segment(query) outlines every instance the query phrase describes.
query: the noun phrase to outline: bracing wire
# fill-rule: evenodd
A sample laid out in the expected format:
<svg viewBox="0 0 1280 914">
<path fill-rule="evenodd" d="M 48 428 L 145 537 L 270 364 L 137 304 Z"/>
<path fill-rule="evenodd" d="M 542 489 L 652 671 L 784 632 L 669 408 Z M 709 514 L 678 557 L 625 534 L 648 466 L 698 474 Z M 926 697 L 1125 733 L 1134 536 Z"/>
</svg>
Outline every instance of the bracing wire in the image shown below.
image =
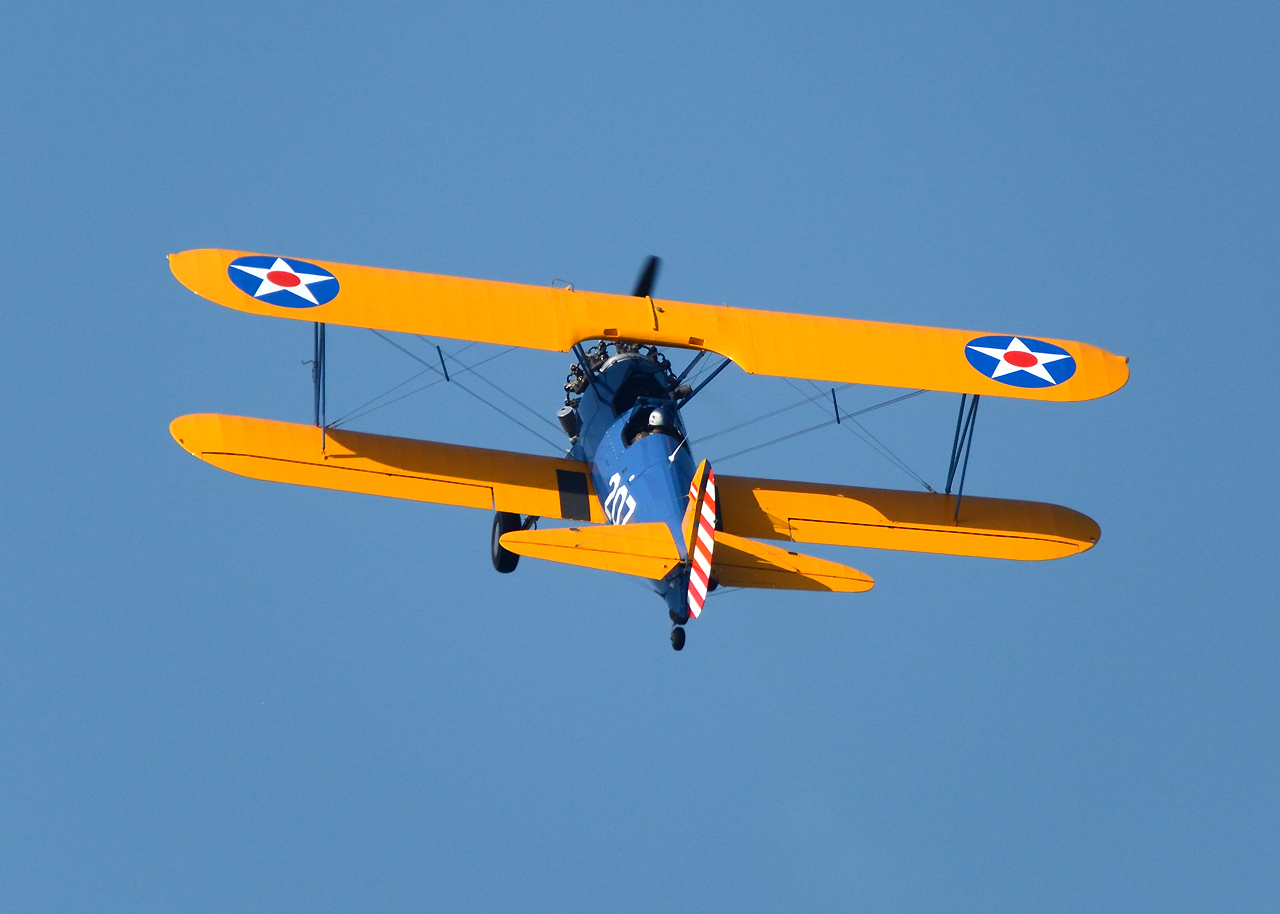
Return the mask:
<svg viewBox="0 0 1280 914">
<path fill-rule="evenodd" d="M 856 417 L 872 410 L 911 398 L 928 391 L 919 390 L 883 402 L 872 407 L 841 417 L 850 419 L 852 425 L 846 426 L 852 434 L 893 465 L 918 483 L 927 491 L 936 492 L 934 488 L 864 426 L 856 421 Z M 808 402 L 814 402 L 818 399 L 825 399 L 825 394 L 811 381 L 807 381 L 819 394 Z M 785 379 L 789 385 L 803 393 L 790 379 Z"/>
<path fill-rule="evenodd" d="M 692 386 L 710 370 L 712 366 L 707 361 L 699 359 L 694 360 L 689 367 L 693 370 L 689 372 L 688 376 L 684 377 L 683 382 Z"/>
<path fill-rule="evenodd" d="M 741 429 L 805 405 L 817 399 L 825 399 L 827 395 L 823 393 L 817 397 L 810 397 L 773 411 L 753 418 L 737 425 L 695 439 L 696 444 L 701 445 L 707 441 Z M 853 385 L 851 384 L 845 384 L 835 389 L 842 390 Z"/>
<path fill-rule="evenodd" d="M 745 449 L 711 459 L 713 464 L 718 464 L 730 459 L 768 447 L 809 433 L 828 426 L 837 424 L 835 419 L 831 419 L 822 423 L 749 447 Z"/>
<path fill-rule="evenodd" d="M 722 462 L 727 459 L 738 456 L 791 439 L 828 426 L 837 424 L 846 419 L 854 421 L 856 417 L 919 395 L 928 391 L 920 390 L 884 401 L 851 413 L 846 413 L 842 415 L 840 420 L 832 419 L 809 427 L 722 457 L 715 458 L 715 462 Z M 809 399 L 792 405 L 776 412 L 783 412 L 814 400 Z M 824 394 L 818 398 L 825 399 L 826 395 Z M 743 423 L 744 426 L 751 423 Z M 725 432 L 734 430 L 730 429 Z"/>
<path fill-rule="evenodd" d="M 832 419 L 714 459 L 713 462 L 720 462 L 789 440 L 832 425 L 843 424 L 843 420 L 849 420 L 857 429 L 850 427 L 850 432 L 899 469 L 932 493 L 933 488 L 863 426 L 855 417 L 916 397 L 928 391 L 918 390 L 892 398 L 854 412 L 842 414 L 840 420 Z M 759 418 L 763 419 L 820 400 L 825 400 L 829 395 L 820 391 L 816 396 L 810 397 Z M 758 420 L 753 420 L 706 437 L 714 437 L 747 426 Z"/>
<path fill-rule="evenodd" d="M 365 415 L 362 410 L 422 376 L 429 373 L 429 369 L 423 369 L 396 385 L 348 412 L 328 425 L 335 429 L 350 419 Z M 416 389 L 405 396 L 424 390 L 440 382 L 438 380 Z M 397 398 L 370 411 L 371 412 L 395 402 L 403 398 Z"/>
<path fill-rule="evenodd" d="M 330 424 L 329 427 L 336 428 L 345 423 L 368 415 L 392 404 L 444 382 L 445 378 L 441 377 L 391 400 L 368 409 L 373 404 L 421 376 L 433 372 L 440 376 L 440 371 L 433 366 L 429 365 L 421 371 L 361 405 Z M 477 363 L 476 367 L 483 365 L 513 351 L 517 347 L 510 347 Z M 464 369 L 462 373 L 472 369 Z"/>
<path fill-rule="evenodd" d="M 528 426 L 512 415 L 455 379 L 451 383 L 533 435 L 548 444 L 559 453 L 564 452 L 562 447 L 534 429 Z M 441 369 L 419 357 L 380 332 L 371 328 L 372 332 L 406 355 L 423 365 L 428 369 L 441 375 L 443 381 L 443 373 Z"/>
<path fill-rule="evenodd" d="M 722 586 L 707 594 L 707 598 L 720 597 L 742 593 L 749 589 L 745 587 L 728 587 Z"/>
<path fill-rule="evenodd" d="M 853 429 L 849 430 L 866 443 L 922 486 L 926 490 L 932 493 L 937 491 L 929 483 L 902 460 L 860 423 L 851 419 L 852 423 L 868 438 L 863 438 Z"/>
<path fill-rule="evenodd" d="M 531 407 L 502 388 L 477 371 L 474 366 L 468 366 L 457 358 L 457 354 L 445 354 L 445 358 L 462 366 L 464 370 L 469 372 L 486 384 L 557 432 L 561 431 L 561 427 L 547 418 L 540 412 Z M 422 340 L 433 346 L 438 345 L 420 335 L 416 335 Z"/>
</svg>

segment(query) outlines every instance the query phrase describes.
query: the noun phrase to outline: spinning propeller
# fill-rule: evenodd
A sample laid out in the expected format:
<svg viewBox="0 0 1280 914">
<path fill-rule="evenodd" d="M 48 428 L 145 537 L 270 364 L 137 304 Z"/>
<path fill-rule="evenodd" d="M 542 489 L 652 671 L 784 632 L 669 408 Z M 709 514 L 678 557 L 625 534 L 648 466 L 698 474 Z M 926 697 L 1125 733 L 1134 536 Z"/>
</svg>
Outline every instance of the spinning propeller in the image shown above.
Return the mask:
<svg viewBox="0 0 1280 914">
<path fill-rule="evenodd" d="M 656 277 L 661 264 L 661 259 L 655 255 L 650 255 L 647 259 L 635 285 L 632 295 L 636 297 L 647 297 L 651 296 Z"/>
</svg>

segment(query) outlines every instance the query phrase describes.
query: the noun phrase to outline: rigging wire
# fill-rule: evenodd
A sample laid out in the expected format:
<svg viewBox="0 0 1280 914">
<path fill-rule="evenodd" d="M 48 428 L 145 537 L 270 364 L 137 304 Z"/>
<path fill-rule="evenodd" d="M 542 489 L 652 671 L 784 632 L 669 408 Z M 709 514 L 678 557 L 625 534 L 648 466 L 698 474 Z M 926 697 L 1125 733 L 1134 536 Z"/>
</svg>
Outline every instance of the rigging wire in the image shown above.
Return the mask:
<svg viewBox="0 0 1280 914">
<path fill-rule="evenodd" d="M 816 397 L 810 397 L 773 411 L 756 417 L 739 424 L 696 439 L 695 441 L 699 446 L 711 439 L 733 432 L 805 405 L 819 398 L 825 399 L 826 393 Z M 835 389 L 842 390 L 852 386 L 852 384 L 845 384 Z"/>
<path fill-rule="evenodd" d="M 726 460 L 752 452 L 811 432 L 837 423 L 832 419 L 809 427 L 730 454 L 712 458 L 712 464 L 722 463 Z"/>
<path fill-rule="evenodd" d="M 923 393 L 928 393 L 927 390 L 913 390 L 913 392 L 904 394 L 899 397 L 894 397 L 867 407 L 862 408 L 853 412 L 847 412 L 842 415 L 840 423 L 833 419 L 829 419 L 825 422 L 820 422 L 816 425 L 811 425 L 807 428 L 784 435 L 759 444 L 754 444 L 747 448 L 719 457 L 713 458 L 713 462 L 723 462 L 733 457 L 740 457 L 744 454 L 748 453 L 777 444 L 808 434 L 812 431 L 825 428 L 829 425 L 835 425 L 842 424 L 842 420 L 849 420 L 873 440 L 868 440 L 860 436 L 857 431 L 850 429 L 860 440 L 900 469 L 924 486 L 929 492 L 933 492 L 933 487 L 927 483 L 908 466 L 903 463 L 874 435 L 868 431 L 855 417 L 860 416 L 886 406 L 891 406 L 895 403 L 900 403 L 906 399 L 918 397 Z M 797 406 L 803 406 L 808 403 L 827 398 L 827 393 L 819 393 L 817 397 L 807 398 L 798 403 L 794 403 L 789 407 L 782 408 L 776 412 L 785 412 Z M 735 429 L 727 429 L 723 431 L 731 431 L 742 426 L 735 426 Z M 741 425 L 750 425 L 749 421 Z"/>
<path fill-rule="evenodd" d="M 525 424 L 495 404 L 483 397 L 455 379 L 452 383 L 473 397 L 548 444 L 559 454 L 563 453 L 563 448 L 558 444 Z M 372 332 L 408 356 L 431 370 L 443 375 L 440 368 L 424 360 L 380 332 L 371 328 Z"/>
<path fill-rule="evenodd" d="M 685 370 L 686 374 L 683 378 L 683 383 L 688 383 L 691 387 L 713 367 L 709 364 L 703 364 L 702 357 L 708 353 L 704 349 L 697 358 L 695 358 Z"/>
<path fill-rule="evenodd" d="M 529 406 L 475 370 L 474 366 L 468 366 L 457 358 L 457 354 L 447 354 L 442 357 L 454 362 L 473 374 L 477 378 L 534 416 L 557 432 L 562 431 L 561 427 L 547 418 L 540 412 Z M 440 347 L 428 338 L 421 335 L 417 335 L 419 339 L 439 349 Z M 446 381 L 448 379 L 446 370 Z"/>
<path fill-rule="evenodd" d="M 841 417 L 850 419 L 851 425 L 847 426 L 849 431 L 900 470 L 920 484 L 931 493 L 936 491 L 924 478 L 917 473 L 864 426 L 854 418 L 869 409 Z M 914 397 L 928 391 L 919 390 L 883 403 L 874 408 Z M 807 382 L 820 394 L 810 402 L 827 396 L 811 380 Z M 783 379 L 798 392 L 803 392 L 789 379 Z"/>
<path fill-rule="evenodd" d="M 423 375 L 435 370 L 436 375 L 441 373 L 429 364 L 426 368 L 349 412 L 337 420 L 328 425 L 332 428 L 336 428 L 348 422 L 361 418 L 415 394 L 445 382 L 443 378 L 439 378 L 391 400 L 368 409 L 366 408 Z M 517 347 L 510 347 L 477 363 L 478 366 L 494 360 L 513 350 Z"/>
<path fill-rule="evenodd" d="M 686 376 L 692 371 L 705 356 L 709 350 L 701 350 L 676 378 L 673 386 L 677 386 L 684 381 Z"/>
<path fill-rule="evenodd" d="M 936 491 L 925 479 L 913 470 L 865 427 L 855 419 L 851 419 L 854 425 L 870 439 L 858 437 L 876 449 L 892 463 L 917 482 L 928 492 L 935 493 Z M 850 428 L 851 432 L 857 435 L 856 431 Z"/>
<path fill-rule="evenodd" d="M 370 328 L 375 335 L 424 366 L 423 370 L 356 408 L 329 425 L 333 429 L 446 381 L 457 384 L 462 390 L 560 452 L 560 446 L 464 385 L 449 378 L 443 362 L 439 368 L 419 357 L 384 334 Z M 844 415 L 862 434 L 850 426 L 849 431 L 894 465 L 932 492 L 933 488 L 859 422 L 854 417 L 918 396 L 928 391 L 918 390 Z M 462 367 L 460 374 L 470 373 L 520 407 L 554 429 L 555 425 L 541 414 L 478 372 L 477 368 L 512 351 L 517 347 L 510 347 L 473 365 L 464 364 L 457 356 L 477 344 L 473 342 L 447 357 Z M 809 383 L 818 393 L 797 402 L 731 427 L 697 439 L 699 444 L 827 397 L 826 393 L 810 380 Z M 719 462 L 783 442 L 833 424 L 841 424 L 840 419 L 833 419 L 715 459 Z M 434 372 L 439 378 L 391 400 L 369 408 L 374 403 L 429 372 Z M 439 349 L 438 345 L 422 335 L 415 335 L 421 340 Z M 690 380 L 694 380 L 706 370 L 693 370 Z M 783 379 L 799 392 L 799 388 L 789 379 Z M 843 390 L 853 385 L 844 384 L 834 390 Z M 688 368 L 703 367 L 692 364 Z"/>
<path fill-rule="evenodd" d="M 418 372 L 384 392 L 367 401 L 363 404 L 353 409 L 343 416 L 329 424 L 329 428 L 337 428 L 350 419 L 365 414 L 360 412 L 362 410 L 422 376 L 429 373 L 429 369 L 424 369 Z M 417 389 L 406 396 L 432 386 L 440 381 L 433 381 L 432 383 Z M 395 402 L 403 398 L 396 398 Z"/>
<path fill-rule="evenodd" d="M 856 417 L 871 410 L 862 410 L 847 416 L 859 430 L 868 437 L 864 438 L 851 428 L 850 431 L 870 446 L 881 452 L 883 456 L 918 482 L 929 492 L 936 492 L 933 487 L 900 458 L 863 425 L 856 421 Z M 887 405 L 917 396 L 928 391 L 924 389 L 892 399 L 878 405 Z M 818 394 L 815 400 L 821 398 L 822 390 L 810 379 L 808 382 Z M 836 422 L 840 424 L 840 417 L 837 413 Z"/>
<path fill-rule="evenodd" d="M 750 588 L 739 586 L 731 587 L 720 586 L 716 590 L 708 592 L 707 599 L 737 594 L 744 592 Z"/>
</svg>

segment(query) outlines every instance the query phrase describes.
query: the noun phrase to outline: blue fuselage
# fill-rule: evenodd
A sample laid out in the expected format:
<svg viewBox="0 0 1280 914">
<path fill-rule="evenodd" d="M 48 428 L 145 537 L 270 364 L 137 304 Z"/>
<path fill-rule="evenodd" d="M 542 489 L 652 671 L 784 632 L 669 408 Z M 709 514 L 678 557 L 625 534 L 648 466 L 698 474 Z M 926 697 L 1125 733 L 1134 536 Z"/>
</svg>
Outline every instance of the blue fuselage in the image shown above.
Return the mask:
<svg viewBox="0 0 1280 914">
<path fill-rule="evenodd" d="M 595 492 L 609 523 L 663 523 L 669 527 L 682 560 L 687 559 L 681 528 L 688 501 L 688 493 L 696 467 L 671 389 L 672 377 L 652 360 L 637 353 L 625 353 L 606 360 L 582 393 L 578 405 L 581 427 L 569 455 L 589 464 Z M 676 616 L 686 618 L 687 570 L 680 566 L 663 580 L 650 582 Z"/>
</svg>

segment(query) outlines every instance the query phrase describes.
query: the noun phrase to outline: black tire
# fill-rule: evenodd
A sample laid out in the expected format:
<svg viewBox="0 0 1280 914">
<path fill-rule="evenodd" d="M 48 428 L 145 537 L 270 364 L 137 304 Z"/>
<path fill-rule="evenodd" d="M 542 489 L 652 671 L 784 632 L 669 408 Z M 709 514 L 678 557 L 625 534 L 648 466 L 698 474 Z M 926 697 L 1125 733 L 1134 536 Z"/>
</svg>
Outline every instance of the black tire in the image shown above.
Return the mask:
<svg viewBox="0 0 1280 914">
<path fill-rule="evenodd" d="M 673 650 L 677 651 L 681 651 L 685 644 L 686 637 L 685 628 L 678 626 L 672 628 L 671 637 L 671 642 Z"/>
<path fill-rule="evenodd" d="M 491 560 L 496 571 L 505 574 L 511 573 L 517 567 L 519 555 L 504 548 L 500 543 L 500 539 L 503 534 L 517 530 L 522 526 L 521 515 L 507 512 L 496 512 L 494 519 L 491 534 Z"/>
</svg>

